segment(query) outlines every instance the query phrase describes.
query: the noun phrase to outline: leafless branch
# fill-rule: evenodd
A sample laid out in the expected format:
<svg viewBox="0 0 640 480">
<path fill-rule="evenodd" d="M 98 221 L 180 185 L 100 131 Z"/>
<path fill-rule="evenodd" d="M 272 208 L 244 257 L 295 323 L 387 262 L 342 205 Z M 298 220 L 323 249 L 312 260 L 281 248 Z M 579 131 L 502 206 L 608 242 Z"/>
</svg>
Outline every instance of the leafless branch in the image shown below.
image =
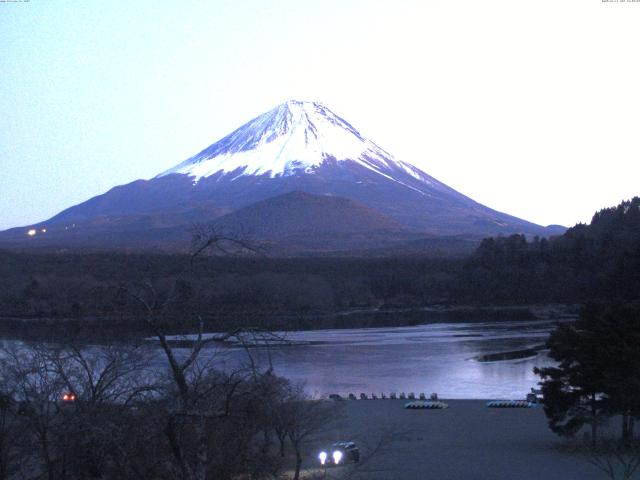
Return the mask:
<svg viewBox="0 0 640 480">
<path fill-rule="evenodd" d="M 622 444 L 616 441 L 603 442 L 596 448 L 590 450 L 587 457 L 588 461 L 606 475 L 610 480 L 631 480 L 640 466 L 640 445 L 636 442 L 629 444 Z"/>
<path fill-rule="evenodd" d="M 191 266 L 197 258 L 208 250 L 213 254 L 233 255 L 246 254 L 264 254 L 264 249 L 256 241 L 251 239 L 249 235 L 240 233 L 233 233 L 213 224 L 196 223 L 191 227 L 192 241 Z"/>
</svg>

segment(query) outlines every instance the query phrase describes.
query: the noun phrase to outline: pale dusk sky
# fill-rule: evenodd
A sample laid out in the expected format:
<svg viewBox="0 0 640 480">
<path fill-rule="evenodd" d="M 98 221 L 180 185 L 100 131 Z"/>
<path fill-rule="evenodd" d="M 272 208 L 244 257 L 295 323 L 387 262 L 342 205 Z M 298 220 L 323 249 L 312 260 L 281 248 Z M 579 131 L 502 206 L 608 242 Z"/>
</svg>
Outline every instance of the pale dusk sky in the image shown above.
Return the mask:
<svg viewBox="0 0 640 480">
<path fill-rule="evenodd" d="M 115 1 L 104 2 L 32 0 L 0 3 L 0 165 L 0 229 L 36 223 L 114 186 L 142 178 L 150 178 L 189 157 L 256 116 L 289 99 L 320 100 L 381 147 L 489 207 L 544 225 L 588 222 L 594 211 L 640 194 L 640 60 L 640 3 L 593 0 L 481 1 L 476 0 L 316 1 Z"/>
</svg>

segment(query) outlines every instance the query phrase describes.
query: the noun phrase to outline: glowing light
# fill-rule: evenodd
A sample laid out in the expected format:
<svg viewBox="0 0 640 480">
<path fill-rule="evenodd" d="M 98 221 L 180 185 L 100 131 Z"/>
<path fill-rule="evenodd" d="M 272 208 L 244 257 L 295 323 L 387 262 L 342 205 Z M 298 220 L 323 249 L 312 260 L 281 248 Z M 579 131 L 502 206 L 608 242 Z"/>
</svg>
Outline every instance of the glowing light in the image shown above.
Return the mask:
<svg viewBox="0 0 640 480">
<path fill-rule="evenodd" d="M 321 464 L 324 465 L 326 461 L 328 454 L 327 456 L 327 452 L 323 451 L 319 453 L 318 457 L 320 461 Z"/>
<path fill-rule="evenodd" d="M 334 463 L 337 464 L 340 462 L 343 456 L 342 452 L 338 450 L 335 450 L 332 455 L 333 457 Z"/>
<path fill-rule="evenodd" d="M 46 228 L 42 228 L 41 231 L 42 233 L 46 233 L 47 231 L 47 229 Z"/>
<path fill-rule="evenodd" d="M 36 229 L 30 229 L 29 231 L 28 229 L 27 235 L 28 235 L 32 237 L 36 235 L 37 231 Z"/>
</svg>

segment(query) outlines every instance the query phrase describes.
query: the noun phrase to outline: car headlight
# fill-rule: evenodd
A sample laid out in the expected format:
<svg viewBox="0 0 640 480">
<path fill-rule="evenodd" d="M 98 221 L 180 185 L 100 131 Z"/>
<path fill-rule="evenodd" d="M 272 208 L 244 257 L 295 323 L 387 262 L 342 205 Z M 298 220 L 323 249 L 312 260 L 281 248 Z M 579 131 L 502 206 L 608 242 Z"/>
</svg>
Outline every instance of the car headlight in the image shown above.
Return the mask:
<svg viewBox="0 0 640 480">
<path fill-rule="evenodd" d="M 332 456 L 335 464 L 339 464 L 339 463 L 342 459 L 343 455 L 341 451 L 337 450 L 333 452 Z"/>
<path fill-rule="evenodd" d="M 326 461 L 328 455 L 327 452 L 323 451 L 321 451 L 318 456 L 319 459 L 321 464 L 324 465 Z"/>
</svg>

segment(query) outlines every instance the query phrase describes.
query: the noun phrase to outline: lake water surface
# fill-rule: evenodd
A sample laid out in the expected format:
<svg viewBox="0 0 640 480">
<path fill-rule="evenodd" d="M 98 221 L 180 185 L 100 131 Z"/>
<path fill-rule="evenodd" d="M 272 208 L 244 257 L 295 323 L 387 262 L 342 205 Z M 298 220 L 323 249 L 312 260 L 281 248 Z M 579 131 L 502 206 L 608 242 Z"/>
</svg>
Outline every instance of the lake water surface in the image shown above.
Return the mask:
<svg viewBox="0 0 640 480">
<path fill-rule="evenodd" d="M 309 394 L 320 397 L 335 393 L 345 395 L 349 393 L 383 394 L 409 392 L 430 394 L 436 392 L 442 398 L 463 399 L 524 398 L 532 387 L 537 387 L 538 378 L 533 372 L 533 367 L 553 364 L 543 351 L 526 359 L 490 362 L 482 362 L 475 360 L 479 355 L 520 350 L 542 345 L 555 325 L 553 321 L 501 321 L 497 322 L 441 323 L 406 327 L 322 330 L 289 332 L 283 334 L 290 344 L 265 348 L 249 348 L 249 352 L 261 369 L 267 369 L 270 360 L 276 374 L 286 377 L 295 382 L 303 382 Z M 230 369 L 247 363 L 248 354 L 243 348 L 231 346 L 221 347 L 206 347 L 201 353 L 220 367 Z M 166 360 L 158 349 L 151 362 L 159 369 L 166 369 Z M 176 348 L 177 357 L 189 355 L 189 348 Z M 16 342 L 3 340 L 4 347 Z"/>
<path fill-rule="evenodd" d="M 544 343 L 555 324 L 550 321 L 480 322 L 476 323 L 442 323 L 409 327 L 350 329 L 290 332 L 285 335 L 295 344 L 281 347 L 251 349 L 252 354 L 261 366 L 266 367 L 270 356 L 276 373 L 297 382 L 305 382 L 308 393 L 323 397 L 331 393 L 347 394 L 364 392 L 368 395 L 394 392 L 437 393 L 442 398 L 470 399 L 505 398 L 523 398 L 539 380 L 532 367 L 549 365 L 553 362 L 542 352 L 532 358 L 494 362 L 479 362 L 473 358 L 483 354 L 526 349 Z M 246 358 L 246 353 L 241 349 L 230 349 L 229 366 Z M 312 342 L 296 346 L 295 342 Z"/>
</svg>

